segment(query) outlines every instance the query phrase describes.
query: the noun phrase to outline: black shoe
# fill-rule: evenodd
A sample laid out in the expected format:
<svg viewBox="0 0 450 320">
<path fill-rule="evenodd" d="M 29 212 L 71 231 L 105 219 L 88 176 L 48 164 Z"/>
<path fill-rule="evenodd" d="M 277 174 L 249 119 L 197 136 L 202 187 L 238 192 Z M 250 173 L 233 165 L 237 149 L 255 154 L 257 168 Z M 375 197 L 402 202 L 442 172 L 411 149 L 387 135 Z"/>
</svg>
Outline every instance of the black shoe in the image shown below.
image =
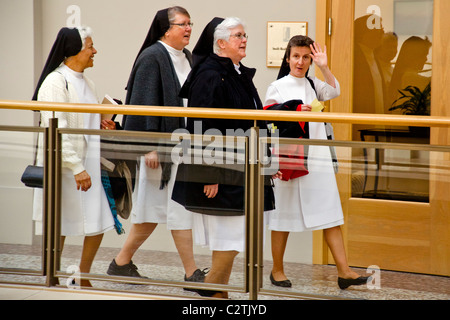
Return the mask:
<svg viewBox="0 0 450 320">
<path fill-rule="evenodd" d="M 128 264 L 121 266 L 117 265 L 115 259 L 113 259 L 113 260 L 110 264 L 108 269 L 107 272 L 108 275 L 123 276 L 132 277 L 147 278 L 142 276 L 141 276 L 137 270 L 138 269 L 136 265 L 135 266 L 131 260 Z"/>
<path fill-rule="evenodd" d="M 274 279 L 272 273 L 270 275 L 270 280 L 273 285 L 281 287 L 292 287 L 292 285 L 291 281 L 287 279 L 288 280 L 277 281 Z"/>
<path fill-rule="evenodd" d="M 184 281 L 197 282 L 204 282 L 206 274 L 207 274 L 208 270 L 207 268 L 202 270 L 199 269 L 195 270 L 193 274 L 190 277 L 184 276 Z M 184 288 L 184 290 L 189 291 L 195 292 L 199 293 L 200 290 L 191 288 Z"/>
<path fill-rule="evenodd" d="M 368 277 L 362 277 L 362 276 L 355 279 L 346 279 L 338 277 L 338 284 L 339 288 L 343 290 L 348 288 L 349 286 L 354 285 L 363 285 L 367 283 L 371 278 L 370 276 Z"/>
<path fill-rule="evenodd" d="M 200 290 L 195 290 L 200 296 L 207 297 L 212 297 L 214 295 L 218 293 L 224 293 L 221 291 L 210 290 L 198 289 Z"/>
<path fill-rule="evenodd" d="M 186 281 L 199 282 L 204 282 L 205 277 L 208 272 L 208 270 L 207 268 L 202 270 L 199 269 L 195 270 L 193 274 L 189 277 L 184 276 L 184 280 Z"/>
</svg>

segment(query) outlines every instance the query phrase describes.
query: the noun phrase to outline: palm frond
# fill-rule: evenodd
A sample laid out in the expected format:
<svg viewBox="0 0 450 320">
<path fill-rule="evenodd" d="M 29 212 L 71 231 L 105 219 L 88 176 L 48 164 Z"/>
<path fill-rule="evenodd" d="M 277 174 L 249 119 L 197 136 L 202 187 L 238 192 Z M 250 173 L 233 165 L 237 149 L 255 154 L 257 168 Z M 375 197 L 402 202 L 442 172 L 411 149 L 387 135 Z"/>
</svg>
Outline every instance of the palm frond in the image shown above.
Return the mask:
<svg viewBox="0 0 450 320">
<path fill-rule="evenodd" d="M 397 110 L 403 110 L 403 113 L 409 115 L 430 115 L 430 103 L 431 83 L 429 83 L 422 92 L 419 87 L 413 86 L 408 86 L 402 90 L 398 90 L 400 97 L 393 102 L 390 111 Z"/>
</svg>

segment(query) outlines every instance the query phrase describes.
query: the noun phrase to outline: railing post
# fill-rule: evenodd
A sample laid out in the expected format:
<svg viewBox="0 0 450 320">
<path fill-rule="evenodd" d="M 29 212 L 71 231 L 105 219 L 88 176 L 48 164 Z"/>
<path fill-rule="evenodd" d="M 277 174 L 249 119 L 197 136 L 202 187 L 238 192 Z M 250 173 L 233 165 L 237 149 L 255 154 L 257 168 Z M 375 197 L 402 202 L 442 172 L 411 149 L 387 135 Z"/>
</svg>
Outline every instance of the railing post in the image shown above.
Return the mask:
<svg viewBox="0 0 450 320">
<path fill-rule="evenodd" d="M 247 259 L 246 287 L 248 290 L 250 300 L 257 300 L 262 278 L 262 237 L 262 225 L 260 215 L 263 214 L 263 206 L 262 191 L 263 189 L 260 171 L 260 162 L 258 158 L 259 132 L 259 128 L 256 126 L 251 128 L 249 140 L 249 156 L 247 195 L 247 203 L 248 207 L 246 228 L 247 242 L 247 251 L 246 249 Z"/>
<path fill-rule="evenodd" d="M 53 286 L 58 284 L 58 280 L 55 276 L 56 268 L 55 264 L 56 260 L 55 231 L 56 224 L 55 221 L 57 204 L 56 199 L 56 193 L 58 184 L 56 180 L 57 153 L 56 144 L 58 120 L 56 117 L 49 120 L 49 126 L 46 130 L 46 165 L 44 184 L 45 188 L 44 205 L 45 210 L 44 213 L 46 218 L 44 234 L 45 235 L 46 255 L 46 286 Z"/>
</svg>

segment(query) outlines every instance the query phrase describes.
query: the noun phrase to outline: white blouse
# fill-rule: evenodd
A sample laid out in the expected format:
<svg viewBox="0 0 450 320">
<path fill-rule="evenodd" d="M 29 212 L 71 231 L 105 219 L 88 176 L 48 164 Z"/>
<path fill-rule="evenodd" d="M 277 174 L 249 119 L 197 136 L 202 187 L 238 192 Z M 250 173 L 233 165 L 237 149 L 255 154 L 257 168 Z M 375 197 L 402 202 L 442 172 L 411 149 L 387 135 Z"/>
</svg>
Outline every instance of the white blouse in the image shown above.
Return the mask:
<svg viewBox="0 0 450 320">
<path fill-rule="evenodd" d="M 308 149 L 308 166 L 309 174 L 302 177 L 287 181 L 275 180 L 274 187 L 276 207 L 268 216 L 268 224 L 270 230 L 297 232 L 311 230 L 323 229 L 342 224 L 344 220 L 330 152 L 328 147 L 311 145 Z M 291 75 L 287 75 L 271 84 L 267 90 L 265 105 L 284 102 L 300 98 L 304 104 L 311 104 L 316 97 L 320 101 L 327 101 L 340 95 L 340 86 L 336 79 L 336 88 L 318 79 L 311 77 L 317 91 L 314 91 L 307 78 L 297 78 Z M 327 140 L 324 122 L 309 122 L 309 133 L 310 139 L 320 139 Z M 319 195 L 326 195 L 325 197 Z"/>
<path fill-rule="evenodd" d="M 176 72 L 181 87 L 182 87 L 188 76 L 191 70 L 191 66 L 183 50 L 178 50 L 161 41 L 159 41 L 167 50 L 170 56 Z M 183 99 L 184 106 L 187 106 L 187 99 Z"/>
<path fill-rule="evenodd" d="M 191 70 L 191 66 L 183 50 L 178 50 L 159 40 L 159 41 L 167 50 L 170 56 L 176 72 L 181 88 L 182 87 L 188 76 Z M 183 98 L 183 107 L 187 107 L 188 103 L 187 99 Z M 185 116 L 185 124 L 187 123 L 187 119 Z"/>
<path fill-rule="evenodd" d="M 38 101 L 60 102 L 71 103 L 99 103 L 95 95 L 95 86 L 93 82 L 82 74 L 80 75 L 63 64 L 53 72 L 48 75 L 42 84 L 38 94 Z M 73 174 L 75 175 L 85 170 L 84 160 L 86 153 L 86 140 L 79 135 L 63 135 L 63 167 L 67 167 L 72 170 Z M 89 114 L 85 114 L 72 112 L 55 112 L 55 115 L 58 119 L 58 127 L 63 128 L 82 128 L 89 129 L 93 126 L 91 119 L 89 119 Z M 53 117 L 53 112 L 47 111 L 41 111 L 41 126 L 45 127 L 49 125 L 49 119 Z M 42 162 L 43 156 L 40 149 L 38 152 L 38 162 Z M 42 136 L 39 143 L 42 145 Z M 79 94 L 86 93 L 86 96 Z M 97 125 L 95 129 L 100 128 Z"/>
<path fill-rule="evenodd" d="M 306 78 L 297 78 L 290 74 L 270 84 L 267 91 L 265 105 L 269 105 L 275 103 L 280 103 L 294 99 L 302 99 L 304 104 L 311 104 L 316 97 L 316 94 Z M 336 78 L 335 80 L 336 88 L 333 87 L 325 82 L 314 77 L 310 77 L 314 84 L 317 94 L 317 99 L 320 101 L 327 101 L 337 97 L 340 95 L 340 85 Z"/>
</svg>

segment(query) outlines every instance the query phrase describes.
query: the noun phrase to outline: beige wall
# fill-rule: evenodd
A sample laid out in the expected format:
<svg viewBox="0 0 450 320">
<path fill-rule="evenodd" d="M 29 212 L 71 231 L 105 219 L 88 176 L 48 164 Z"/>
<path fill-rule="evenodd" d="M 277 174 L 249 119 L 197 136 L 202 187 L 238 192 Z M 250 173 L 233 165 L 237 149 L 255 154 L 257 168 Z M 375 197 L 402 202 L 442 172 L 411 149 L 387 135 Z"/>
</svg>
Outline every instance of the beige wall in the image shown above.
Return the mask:
<svg viewBox="0 0 450 320">
<path fill-rule="evenodd" d="M 0 0 L 0 41 L 1 45 L 0 56 L 0 99 L 11 99 L 26 100 L 31 98 L 30 94 L 33 90 L 35 84 L 34 77 L 34 67 L 35 63 L 34 56 L 34 17 L 33 0 L 23 0 L 19 1 L 9 0 Z M 31 124 L 33 118 L 30 113 L 24 112 L 0 111 L 0 124 L 18 123 L 18 125 L 23 124 Z"/>
<path fill-rule="evenodd" d="M 190 12 L 194 26 L 190 45 L 186 48 L 192 50 L 204 26 L 215 16 L 236 16 L 246 21 L 249 38 L 246 58 L 242 62 L 247 66 L 257 68 L 255 83 L 263 100 L 269 82 L 275 81 L 278 70 L 267 68 L 265 64 L 266 54 L 266 27 L 267 21 L 309 21 L 309 34 L 314 36 L 315 28 L 315 1 L 306 0 L 292 1 L 287 0 L 277 1 L 262 1 L 254 0 L 238 1 L 234 0 L 228 1 L 180 0 L 176 2 L 167 0 L 159 1 L 135 0 L 126 1 L 118 0 L 43 0 L 42 14 L 43 30 L 43 51 L 47 53 L 53 42 L 59 28 L 65 24 L 68 16 L 66 9 L 71 4 L 77 4 L 81 10 L 81 24 L 92 26 L 94 33 L 93 39 L 98 52 L 95 62 L 95 67 L 87 72 L 97 84 L 98 93 L 101 97 L 106 93 L 118 98 L 125 98 L 125 93 L 124 89 L 136 55 L 144 40 L 154 16 L 157 10 L 176 4 L 184 7 Z"/>
<path fill-rule="evenodd" d="M 65 26 L 71 13 L 67 13 L 67 8 L 71 5 L 77 5 L 81 10 L 81 24 L 92 27 L 94 44 L 98 52 L 95 59 L 95 67 L 85 72 L 96 83 L 99 99 L 106 93 L 116 98 L 125 99 L 125 88 L 132 65 L 157 10 L 173 5 L 183 6 L 190 12 L 194 27 L 190 44 L 187 48 L 192 50 L 204 26 L 215 16 L 236 16 L 246 21 L 249 38 L 246 58 L 242 61 L 246 66 L 258 69 L 254 80 L 263 101 L 267 86 L 276 79 L 278 69 L 266 68 L 266 30 L 268 21 L 308 21 L 308 36 L 315 37 L 315 1 L 307 0 L 282 0 L 276 1 L 246 0 L 212 1 L 196 0 L 162 1 L 132 0 L 128 1 L 116 0 L 0 0 L 0 39 L 2 46 L 0 53 L 0 99 L 29 100 L 33 93 L 35 84 L 59 29 Z M 312 262 L 312 237 L 310 233 L 291 235 L 286 255 L 286 261 Z M 174 251 L 173 241 L 164 226 L 160 226 L 144 248 Z M 8 110 L 0 110 L 0 125 L 33 124 L 33 118 L 29 111 L 16 112 Z M 113 230 L 107 234 L 103 246 L 121 247 L 127 235 L 118 237 Z M 30 198 L 30 191 L 17 182 L 15 186 L 17 197 Z M 266 251 L 265 258 L 270 259 L 270 251 Z M 266 249 L 270 243 L 270 238 L 266 238 Z M 125 223 L 126 231 L 130 230 L 129 224 Z M 0 166 L 5 165 L 0 157 Z M 31 205 L 28 200 L 23 206 Z"/>
</svg>

